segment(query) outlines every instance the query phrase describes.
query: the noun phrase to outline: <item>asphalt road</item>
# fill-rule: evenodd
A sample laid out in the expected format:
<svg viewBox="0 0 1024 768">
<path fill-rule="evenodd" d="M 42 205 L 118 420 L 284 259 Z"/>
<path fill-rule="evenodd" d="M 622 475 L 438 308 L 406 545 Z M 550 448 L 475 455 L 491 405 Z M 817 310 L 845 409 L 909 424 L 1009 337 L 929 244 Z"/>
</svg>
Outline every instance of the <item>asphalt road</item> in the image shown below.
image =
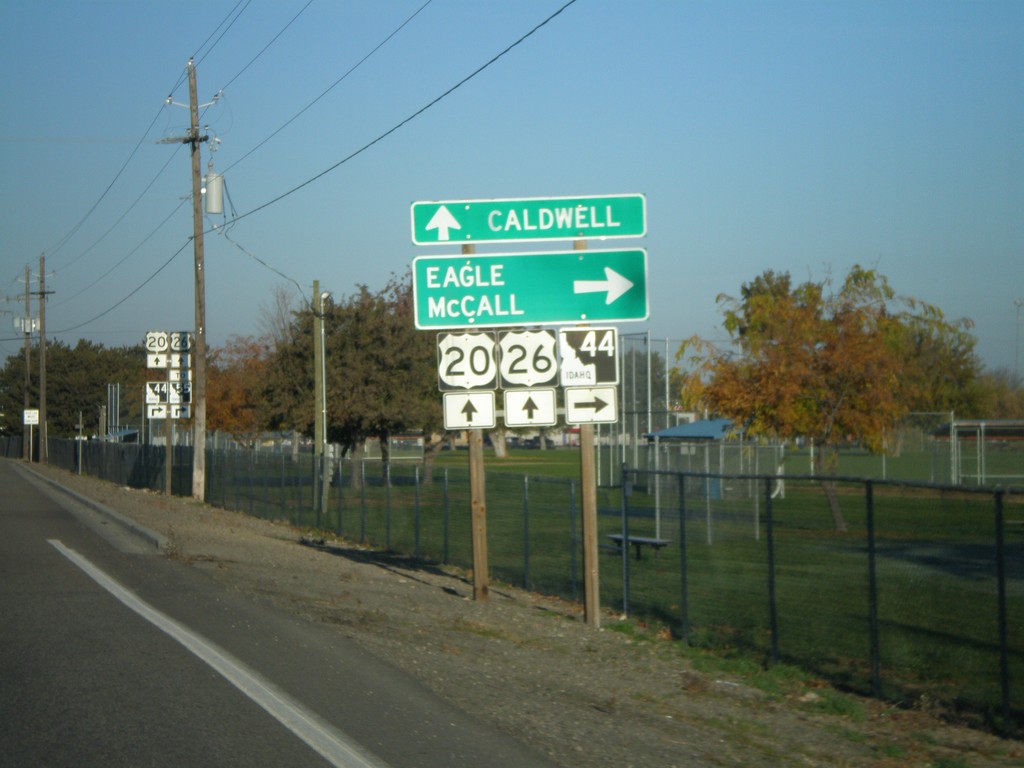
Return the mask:
<svg viewBox="0 0 1024 768">
<path fill-rule="evenodd" d="M 277 610 L 247 596 L 221 589 L 201 571 L 161 556 L 151 541 L 125 531 L 104 515 L 46 485 L 17 462 L 0 459 L 0 761 L 6 766 L 323 766 L 545 766 L 547 761 L 525 744 L 495 730 L 441 700 L 396 669 L 362 651 L 333 629 Z"/>
</svg>

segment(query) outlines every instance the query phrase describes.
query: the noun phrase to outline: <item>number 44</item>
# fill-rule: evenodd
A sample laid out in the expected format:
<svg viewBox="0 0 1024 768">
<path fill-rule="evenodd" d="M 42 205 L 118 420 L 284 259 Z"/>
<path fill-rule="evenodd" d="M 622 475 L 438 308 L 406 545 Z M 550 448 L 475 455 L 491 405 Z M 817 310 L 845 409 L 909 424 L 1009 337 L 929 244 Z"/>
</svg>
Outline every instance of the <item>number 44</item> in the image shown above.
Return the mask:
<svg viewBox="0 0 1024 768">
<path fill-rule="evenodd" d="M 616 348 L 615 339 L 615 333 L 614 329 L 602 329 L 598 330 L 587 331 L 579 348 L 580 351 L 595 357 L 599 354 L 603 354 L 607 356 L 614 357 Z"/>
</svg>

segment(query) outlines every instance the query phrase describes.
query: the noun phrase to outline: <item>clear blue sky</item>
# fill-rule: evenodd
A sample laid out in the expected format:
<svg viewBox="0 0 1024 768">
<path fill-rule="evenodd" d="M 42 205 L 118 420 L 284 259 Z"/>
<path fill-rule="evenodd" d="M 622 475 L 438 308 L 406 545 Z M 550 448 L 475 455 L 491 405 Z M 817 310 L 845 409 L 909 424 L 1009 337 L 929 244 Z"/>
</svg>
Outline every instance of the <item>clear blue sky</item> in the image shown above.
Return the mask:
<svg viewBox="0 0 1024 768">
<path fill-rule="evenodd" d="M 276 285 L 310 296 L 313 280 L 340 296 L 362 283 L 376 290 L 420 254 L 446 252 L 411 244 L 408 206 L 418 200 L 644 193 L 648 203 L 648 237 L 615 243 L 649 249 L 651 319 L 621 329 L 676 340 L 695 334 L 722 339 L 717 294 L 732 293 L 766 269 L 790 272 L 796 280 L 844 274 L 855 263 L 879 269 L 898 292 L 936 304 L 951 318 L 970 317 L 986 366 L 1014 368 L 1018 300 L 1024 294 L 1024 2 L 686 2 L 682 0 L 581 0 L 450 95 L 365 151 L 272 205 L 259 208 L 322 173 L 410 117 L 560 8 L 565 0 L 431 0 L 387 0 L 212 0 L 179 2 L 11 0 L 0 5 L 0 204 L 0 295 L 10 298 L 0 309 L 20 316 L 25 265 L 36 289 L 39 254 L 47 252 L 48 334 L 73 345 L 82 336 L 109 346 L 140 343 L 146 330 L 192 328 L 193 298 L 189 157 L 185 147 L 156 141 L 185 132 L 189 112 L 163 101 L 188 102 L 184 63 L 196 54 L 200 101 L 224 94 L 201 118 L 220 145 L 213 158 L 240 219 L 223 234 L 206 234 L 209 343 L 255 333 Z M 7 313 L 0 318 L 0 355 L 16 354 L 21 347 Z M 353 71 L 357 64 L 414 14 L 405 26 Z"/>
</svg>

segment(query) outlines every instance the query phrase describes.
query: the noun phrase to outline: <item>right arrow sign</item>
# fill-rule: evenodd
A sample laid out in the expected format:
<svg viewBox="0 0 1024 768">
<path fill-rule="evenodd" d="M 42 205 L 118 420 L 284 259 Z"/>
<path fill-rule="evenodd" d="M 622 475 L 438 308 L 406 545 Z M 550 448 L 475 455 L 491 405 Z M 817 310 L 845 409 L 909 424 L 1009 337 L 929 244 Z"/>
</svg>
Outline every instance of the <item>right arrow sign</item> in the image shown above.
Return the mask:
<svg viewBox="0 0 1024 768">
<path fill-rule="evenodd" d="M 644 249 L 615 250 L 595 250 L 543 253 L 425 256 L 413 259 L 413 285 L 415 304 L 415 321 L 418 328 L 467 328 L 645 320 L 649 314 L 647 284 L 647 253 Z"/>
<path fill-rule="evenodd" d="M 613 423 L 618 420 L 617 395 L 616 386 L 607 387 L 577 387 L 565 389 L 565 419 L 568 424 L 604 423 Z"/>
</svg>

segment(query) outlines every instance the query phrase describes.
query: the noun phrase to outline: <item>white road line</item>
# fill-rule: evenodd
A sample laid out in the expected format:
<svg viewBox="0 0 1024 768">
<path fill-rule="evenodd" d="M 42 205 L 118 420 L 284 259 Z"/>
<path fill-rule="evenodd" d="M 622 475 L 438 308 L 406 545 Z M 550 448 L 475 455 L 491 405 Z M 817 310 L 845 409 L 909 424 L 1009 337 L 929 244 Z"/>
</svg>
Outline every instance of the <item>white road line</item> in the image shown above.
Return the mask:
<svg viewBox="0 0 1024 768">
<path fill-rule="evenodd" d="M 79 554 L 58 540 L 50 539 L 49 543 L 119 601 L 171 637 L 211 667 L 333 765 L 342 768 L 386 768 L 386 764 L 373 757 L 351 742 L 336 729 L 251 669 L 214 644 L 148 604 Z"/>
</svg>

